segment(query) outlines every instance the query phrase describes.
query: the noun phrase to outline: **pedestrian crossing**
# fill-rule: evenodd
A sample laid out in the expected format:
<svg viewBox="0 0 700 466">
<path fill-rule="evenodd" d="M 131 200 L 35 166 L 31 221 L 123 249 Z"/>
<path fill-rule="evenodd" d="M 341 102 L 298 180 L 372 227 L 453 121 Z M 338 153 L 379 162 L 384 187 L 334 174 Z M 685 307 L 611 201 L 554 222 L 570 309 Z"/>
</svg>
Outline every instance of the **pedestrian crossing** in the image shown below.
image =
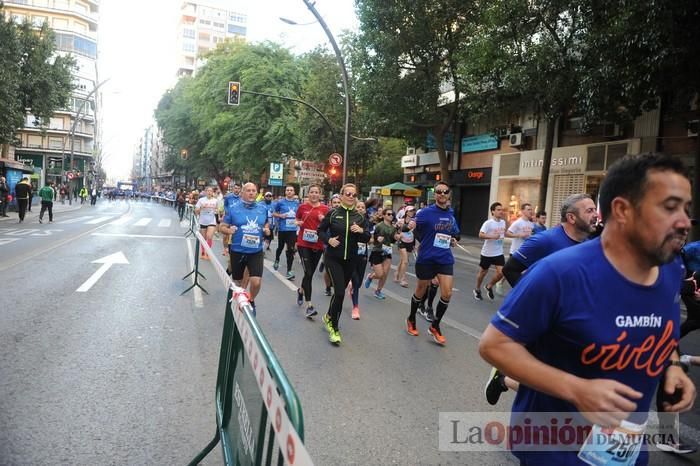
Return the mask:
<svg viewBox="0 0 700 466">
<path fill-rule="evenodd" d="M 181 226 L 188 226 L 183 224 L 168 218 L 138 217 L 137 216 L 127 215 L 115 218 L 114 216 L 101 216 L 92 215 L 88 216 L 83 216 L 57 221 L 56 224 L 73 224 L 98 225 L 106 223 L 110 225 L 121 226 L 159 228 L 169 228 L 174 224 Z"/>
</svg>

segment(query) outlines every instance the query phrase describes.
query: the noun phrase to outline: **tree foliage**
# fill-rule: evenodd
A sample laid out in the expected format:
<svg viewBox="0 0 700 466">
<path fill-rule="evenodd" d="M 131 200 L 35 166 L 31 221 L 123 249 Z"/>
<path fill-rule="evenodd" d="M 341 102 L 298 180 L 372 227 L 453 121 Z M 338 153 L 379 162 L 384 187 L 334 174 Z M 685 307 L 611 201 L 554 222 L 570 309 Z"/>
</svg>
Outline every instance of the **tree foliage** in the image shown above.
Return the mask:
<svg viewBox="0 0 700 466">
<path fill-rule="evenodd" d="M 18 26 L 6 17 L 0 2 L 0 69 L 0 129 L 0 144 L 17 143 L 15 134 L 23 125 L 27 111 L 31 112 L 40 122 L 48 122 L 51 116 L 56 110 L 67 107 L 73 89 L 72 76 L 75 60 L 70 56 L 55 54 L 53 34 L 46 23 L 38 31 L 28 22 Z"/>
</svg>

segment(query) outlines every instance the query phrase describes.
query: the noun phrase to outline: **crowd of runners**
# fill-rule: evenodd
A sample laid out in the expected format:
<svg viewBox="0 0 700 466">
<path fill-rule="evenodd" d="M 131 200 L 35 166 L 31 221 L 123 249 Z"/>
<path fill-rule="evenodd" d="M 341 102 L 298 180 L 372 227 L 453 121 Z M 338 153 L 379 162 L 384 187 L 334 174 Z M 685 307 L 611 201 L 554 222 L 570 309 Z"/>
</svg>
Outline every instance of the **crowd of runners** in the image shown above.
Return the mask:
<svg viewBox="0 0 700 466">
<path fill-rule="evenodd" d="M 496 404 L 501 393 L 510 389 L 517 391 L 513 412 L 579 412 L 595 426 L 643 425 L 658 385 L 657 406 L 661 411 L 680 412 L 692 407 L 696 389 L 684 371 L 678 344 L 680 337 L 679 294 L 692 303 L 700 298 L 695 275 L 686 269 L 680 257 L 690 229 L 690 185 L 678 160 L 655 154 L 626 157 L 610 168 L 599 192 L 598 206 L 588 194 L 572 194 L 562 203 L 557 225 L 546 229 L 546 211 L 534 212 L 531 203 L 522 203 L 519 218 L 506 225 L 503 206 L 497 201 L 490 206 L 491 218 L 484 222 L 477 235 L 484 240 L 473 297 L 483 301 L 483 292 L 491 299 L 506 280 L 512 288 L 482 336 L 480 350 L 482 357 L 494 366 L 485 391 L 489 403 Z M 441 181 L 434 185 L 434 204 L 418 209 L 408 204 L 396 213 L 390 205 L 380 206 L 375 199 L 360 202 L 356 185 L 347 184 L 326 204 L 321 201 L 321 186 L 310 185 L 301 200 L 293 186 L 286 186 L 284 197 L 275 201 L 270 192 L 262 194 L 254 183 L 236 186 L 217 203 L 209 187 L 195 205 L 203 233 L 210 242 L 216 229 L 222 233 L 232 279 L 249 290 L 253 304 L 260 288 L 265 250 L 270 250 L 275 234 L 274 269 L 278 270 L 284 250 L 287 280 L 295 280 L 295 256 L 298 251 L 303 277 L 296 291 L 296 301 L 310 320 L 320 312 L 313 303 L 312 277 L 318 269 L 324 276 L 329 303 L 322 316 L 331 344 L 341 344 L 340 321 L 346 292 L 352 297 L 352 319 L 360 319 L 359 287 L 374 287 L 373 298 L 385 300 L 383 289 L 389 278 L 405 288 L 409 257 L 414 254 L 416 283 L 404 323 L 408 336 L 419 336 L 417 313 L 426 318 L 428 337 L 441 346 L 447 342 L 440 325 L 451 300 L 455 260 L 452 249 L 460 239 L 460 231 L 450 204 L 451 186 Z M 609 456 L 596 463 L 594 454 L 583 452 L 515 452 L 523 464 L 608 464 Z M 646 452 L 633 450 L 623 464 L 644 464 Z M 504 238 L 512 239 L 508 259 L 504 252 Z M 398 252 L 397 271 L 392 275 L 392 261 Z M 493 277 L 484 284 L 490 267 L 496 268 Z"/>
</svg>

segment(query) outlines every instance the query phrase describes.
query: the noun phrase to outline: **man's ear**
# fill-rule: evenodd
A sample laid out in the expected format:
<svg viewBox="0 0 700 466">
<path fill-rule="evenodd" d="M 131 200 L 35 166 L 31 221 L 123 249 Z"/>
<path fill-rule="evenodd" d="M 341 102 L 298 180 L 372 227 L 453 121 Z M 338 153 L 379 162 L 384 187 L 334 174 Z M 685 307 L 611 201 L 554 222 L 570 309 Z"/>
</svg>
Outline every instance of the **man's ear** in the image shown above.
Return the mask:
<svg viewBox="0 0 700 466">
<path fill-rule="evenodd" d="M 626 224 L 632 219 L 635 214 L 633 205 L 628 199 L 618 196 L 613 199 L 611 203 L 611 207 L 610 218 L 619 224 Z"/>
</svg>

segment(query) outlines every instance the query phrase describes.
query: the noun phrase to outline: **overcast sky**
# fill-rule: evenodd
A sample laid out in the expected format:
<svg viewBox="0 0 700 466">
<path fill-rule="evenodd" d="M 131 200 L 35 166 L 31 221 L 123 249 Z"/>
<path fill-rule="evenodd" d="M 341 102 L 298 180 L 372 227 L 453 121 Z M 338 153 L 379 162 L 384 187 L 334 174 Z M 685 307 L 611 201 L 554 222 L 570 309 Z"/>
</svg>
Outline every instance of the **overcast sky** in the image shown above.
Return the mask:
<svg viewBox="0 0 700 466">
<path fill-rule="evenodd" d="M 103 94 L 103 151 L 105 155 L 105 166 L 110 177 L 125 178 L 129 175 L 134 149 L 145 128 L 152 123 L 153 111 L 163 93 L 176 83 L 176 32 L 181 4 L 180 0 L 103 0 L 100 6 L 100 21 L 98 35 L 99 65 L 99 81 L 110 80 L 102 86 Z M 296 53 L 303 53 L 320 44 L 330 47 L 320 25 L 291 26 L 279 21 L 280 16 L 292 19 L 302 24 L 316 20 L 301 0 L 253 0 L 248 2 L 216 0 L 206 2 L 248 14 L 248 40 L 254 42 L 269 40 L 283 44 Z M 315 5 L 337 39 L 344 29 L 356 30 L 358 26 L 353 0 L 317 0 Z"/>
</svg>

